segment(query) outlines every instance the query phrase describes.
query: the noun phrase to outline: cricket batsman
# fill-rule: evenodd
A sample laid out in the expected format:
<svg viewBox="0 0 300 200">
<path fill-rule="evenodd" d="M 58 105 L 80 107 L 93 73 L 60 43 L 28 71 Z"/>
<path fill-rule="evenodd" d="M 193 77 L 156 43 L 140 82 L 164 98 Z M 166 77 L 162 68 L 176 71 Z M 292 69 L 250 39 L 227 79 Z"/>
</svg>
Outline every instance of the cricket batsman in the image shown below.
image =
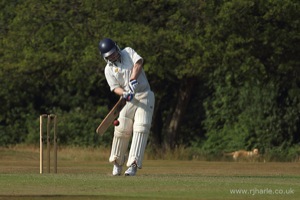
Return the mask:
<svg viewBox="0 0 300 200">
<path fill-rule="evenodd" d="M 112 175 L 117 176 L 122 174 L 122 166 L 124 165 L 130 138 L 132 135 L 132 140 L 127 161 L 127 165 L 128 169 L 125 172 L 125 176 L 135 176 L 138 168 L 142 169 L 142 163 L 151 125 L 155 101 L 154 93 L 151 91 L 149 83 L 143 69 L 143 59 L 135 50 L 130 47 L 127 47 L 121 50 L 117 44 L 112 39 L 106 38 L 99 42 L 99 50 L 101 55 L 107 63 L 104 72 L 105 72 L 105 76 L 111 91 L 127 100 L 125 107 L 121 111 L 118 118 L 119 125 L 115 126 L 109 162 L 113 163 L 113 168 Z"/>
</svg>

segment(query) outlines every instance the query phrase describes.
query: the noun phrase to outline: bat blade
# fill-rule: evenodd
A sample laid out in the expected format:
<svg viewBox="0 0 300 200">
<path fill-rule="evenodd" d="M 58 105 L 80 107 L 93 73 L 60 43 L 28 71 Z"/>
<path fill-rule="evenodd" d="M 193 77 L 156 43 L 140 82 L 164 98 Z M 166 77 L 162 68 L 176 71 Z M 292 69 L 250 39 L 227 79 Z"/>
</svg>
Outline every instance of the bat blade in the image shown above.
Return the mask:
<svg viewBox="0 0 300 200">
<path fill-rule="evenodd" d="M 110 125 L 112 125 L 114 120 L 117 118 L 120 112 L 125 105 L 126 103 L 125 99 L 121 98 L 120 98 L 116 104 L 114 106 L 109 112 L 107 115 L 102 121 L 96 130 L 96 133 L 100 134 L 98 135 L 102 135 L 106 132 Z"/>
</svg>

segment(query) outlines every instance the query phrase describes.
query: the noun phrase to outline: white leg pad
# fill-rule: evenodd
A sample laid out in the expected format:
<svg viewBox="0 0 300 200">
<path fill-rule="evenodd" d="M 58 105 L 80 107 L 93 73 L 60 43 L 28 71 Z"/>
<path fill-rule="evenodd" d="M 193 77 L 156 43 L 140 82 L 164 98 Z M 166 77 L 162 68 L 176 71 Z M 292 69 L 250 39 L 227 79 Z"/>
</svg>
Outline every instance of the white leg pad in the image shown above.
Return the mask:
<svg viewBox="0 0 300 200">
<path fill-rule="evenodd" d="M 141 98 L 139 101 L 139 105 L 135 113 L 134 119 L 133 132 L 133 136 L 130 150 L 128 159 L 127 164 L 128 167 L 134 163 L 134 162 L 137 164 L 138 168 L 142 168 L 142 163 L 146 146 L 147 145 L 147 141 L 149 134 L 152 121 L 152 118 L 154 106 L 155 101 L 153 92 L 149 92 L 147 96 L 147 98 Z"/>
<path fill-rule="evenodd" d="M 125 160 L 125 157 L 127 150 L 130 138 L 126 138 L 118 137 L 114 136 L 112 144 L 111 154 L 109 160 L 109 162 L 116 162 L 120 165 L 123 165 Z"/>
<path fill-rule="evenodd" d="M 115 127 L 114 136 L 112 144 L 111 153 L 109 158 L 109 162 L 116 162 L 120 165 L 123 165 L 125 161 L 125 156 L 127 152 L 129 142 L 132 132 L 132 126 L 133 122 L 131 119 L 127 118 L 120 118 L 118 119 L 120 123 L 119 126 L 117 126 Z"/>
<path fill-rule="evenodd" d="M 128 159 L 127 164 L 128 167 L 132 165 L 135 161 L 138 167 L 138 168 L 142 168 L 142 163 L 146 146 L 147 145 L 148 133 L 138 132 L 134 132 L 133 135 L 132 142 L 130 150 Z"/>
</svg>

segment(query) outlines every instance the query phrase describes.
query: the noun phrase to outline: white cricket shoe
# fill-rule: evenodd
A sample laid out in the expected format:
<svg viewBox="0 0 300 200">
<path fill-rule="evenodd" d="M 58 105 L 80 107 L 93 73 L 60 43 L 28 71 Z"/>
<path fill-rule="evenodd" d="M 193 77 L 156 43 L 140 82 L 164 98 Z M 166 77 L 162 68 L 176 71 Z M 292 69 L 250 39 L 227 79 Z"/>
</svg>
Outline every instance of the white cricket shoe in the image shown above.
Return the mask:
<svg viewBox="0 0 300 200">
<path fill-rule="evenodd" d="M 137 166 L 134 162 L 125 172 L 125 176 L 135 176 L 135 175 L 137 171 Z"/>
<path fill-rule="evenodd" d="M 112 175 L 114 176 L 118 176 L 121 175 L 122 170 L 122 166 L 121 166 L 117 163 L 115 163 L 113 167 Z"/>
</svg>

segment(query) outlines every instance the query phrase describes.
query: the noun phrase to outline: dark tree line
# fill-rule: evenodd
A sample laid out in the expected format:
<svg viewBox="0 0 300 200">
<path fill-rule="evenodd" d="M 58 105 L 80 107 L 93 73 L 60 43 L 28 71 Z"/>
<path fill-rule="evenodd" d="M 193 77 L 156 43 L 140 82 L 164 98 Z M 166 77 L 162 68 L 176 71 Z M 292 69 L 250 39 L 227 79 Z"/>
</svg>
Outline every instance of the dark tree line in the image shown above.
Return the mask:
<svg viewBox="0 0 300 200">
<path fill-rule="evenodd" d="M 56 113 L 59 119 L 60 144 L 87 146 L 110 145 L 111 133 L 101 137 L 95 135 L 95 129 L 102 119 L 117 100 L 116 96 L 109 91 L 103 72 L 105 63 L 99 55 L 97 47 L 100 40 L 105 37 L 109 37 L 117 41 L 120 47 L 130 46 L 137 50 L 146 60 L 144 67 L 156 96 L 156 104 L 149 146 L 158 150 L 166 148 L 174 149 L 179 146 L 192 147 L 208 154 L 214 154 L 226 150 L 259 148 L 265 152 L 287 152 L 294 153 L 299 151 L 300 129 L 299 32 L 299 4 L 297 0 L 275 1 L 253 0 L 241 1 L 237 0 L 219 1 L 184 0 L 178 1 L 135 1 L 121 0 L 117 1 L 91 0 L 59 1 L 55 0 L 43 1 L 32 0 L 22 1 L 1 1 L 0 28 L 1 37 L 0 48 L 1 66 L 0 71 L 0 145 L 6 145 L 20 143 L 36 143 L 38 139 L 38 116 L 43 113 Z"/>
</svg>

